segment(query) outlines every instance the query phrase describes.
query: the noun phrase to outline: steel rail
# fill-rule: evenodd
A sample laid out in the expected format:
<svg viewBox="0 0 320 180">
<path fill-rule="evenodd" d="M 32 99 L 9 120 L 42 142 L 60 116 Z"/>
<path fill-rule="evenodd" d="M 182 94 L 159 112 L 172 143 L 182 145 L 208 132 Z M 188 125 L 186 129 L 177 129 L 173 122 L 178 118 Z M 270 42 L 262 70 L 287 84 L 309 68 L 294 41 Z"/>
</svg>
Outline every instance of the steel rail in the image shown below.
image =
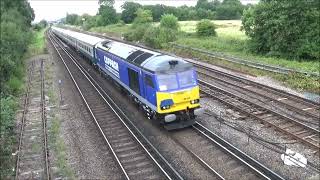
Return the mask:
<svg viewBox="0 0 320 180">
<path fill-rule="evenodd" d="M 199 67 L 204 68 L 212 72 L 217 73 L 222 75 L 245 83 L 249 83 L 254 85 L 260 88 L 267 89 L 267 90 L 280 95 L 284 97 L 292 99 L 298 102 L 307 104 L 310 106 L 314 106 L 319 109 L 320 107 L 320 103 L 295 95 L 273 87 L 261 84 L 262 83 L 255 82 L 246 78 L 238 76 L 233 75 L 229 73 L 224 72 L 211 68 L 206 67 L 203 65 L 189 61 L 190 62 Z"/>
<path fill-rule="evenodd" d="M 238 92 L 245 95 L 249 98 L 249 97 L 255 99 L 264 104 L 269 102 L 264 101 L 266 100 L 271 102 L 268 103 L 277 103 L 281 105 L 283 105 L 284 108 L 288 110 L 292 110 L 295 114 L 296 113 L 294 117 L 286 112 L 284 112 L 284 113 L 300 122 L 308 124 L 311 124 L 317 127 L 319 126 L 320 121 L 318 116 L 312 113 L 303 110 L 291 105 L 278 100 L 271 97 L 266 94 L 258 93 L 255 91 L 242 86 L 216 77 L 202 72 L 198 71 L 198 74 L 202 74 L 210 78 L 215 81 L 219 84 L 223 86 L 226 84 L 230 86 L 234 86 L 230 88 L 235 88 L 234 91 Z M 270 108 L 275 108 L 278 107 L 272 104 L 267 104 L 265 105 L 270 106 Z M 283 110 L 279 109 L 279 113 L 283 113 Z M 296 114 L 297 114 L 304 117 L 297 117 Z M 258 96 L 256 97 L 252 97 L 252 94 Z M 229 89 L 227 85 L 226 89 Z M 269 109 L 267 106 L 266 109 Z M 246 93 L 249 92 L 251 93 Z"/>
<path fill-rule="evenodd" d="M 312 120 L 318 121 L 318 125 L 320 116 L 318 112 L 318 114 L 315 114 L 297 107 L 285 102 L 276 99 L 266 95 L 253 90 L 249 89 L 237 84 L 231 82 L 222 78 L 219 78 L 210 74 L 197 70 L 198 73 L 203 75 L 208 76 L 212 79 L 216 80 L 241 89 L 245 91 L 249 91 L 249 92 L 260 96 L 274 102 L 278 103 L 287 107 L 287 109 L 293 110 L 298 113 L 305 115 L 311 116 L 314 119 Z M 220 74 L 220 71 L 212 71 L 212 69 L 198 64 L 195 64 L 195 66 L 209 71 L 215 73 Z M 313 108 L 316 110 L 320 108 L 318 107 L 314 107 L 314 105 L 312 105 L 312 107 L 309 106 L 309 102 L 308 105 L 304 105 L 307 106 L 308 108 Z M 248 84 L 241 81 L 240 81 L 241 83 Z M 276 95 L 279 96 L 283 96 L 281 95 Z M 298 102 L 302 103 L 301 101 Z M 251 83 L 251 82 L 252 81 L 248 82 Z M 230 78 L 232 77 L 227 77 Z"/>
<path fill-rule="evenodd" d="M 275 180 L 276 179 L 281 180 L 285 179 L 279 175 L 256 160 L 249 156 L 245 153 L 220 137 L 216 134 L 211 131 L 200 123 L 198 122 L 197 122 L 192 126 L 194 130 L 202 135 L 216 145 L 217 145 L 227 153 L 233 157 L 237 159 L 255 172 L 259 175 L 265 179 Z"/>
<path fill-rule="evenodd" d="M 218 178 L 222 180 L 224 180 L 226 179 L 213 168 L 204 160 L 199 156 L 191 150 L 189 149 L 177 139 L 175 137 L 171 136 L 172 139 L 178 144 L 186 151 L 195 159 L 205 168 L 213 174 L 215 174 L 217 177 Z"/>
<path fill-rule="evenodd" d="M 90 114 L 94 120 L 100 132 L 108 145 L 108 146 L 110 150 L 117 162 L 125 177 L 125 178 L 129 180 L 130 179 L 127 173 L 121 163 L 117 155 L 113 149 L 108 139 L 102 129 L 98 122 L 89 105 L 87 102 L 87 101 L 78 85 L 78 84 L 72 74 L 64 59 L 58 50 L 58 49 L 54 43 L 50 36 L 53 36 L 51 35 L 48 36 L 55 49 L 63 63 L 69 74 L 80 95 L 86 106 L 86 107 L 90 113 Z M 55 39 L 54 41 L 57 43 L 57 42 Z"/>
<path fill-rule="evenodd" d="M 29 102 L 29 97 L 31 82 L 31 77 L 33 73 L 34 69 L 34 61 L 31 62 L 31 67 L 29 68 L 28 79 L 26 91 L 24 99 L 23 111 L 22 113 L 21 124 L 19 138 L 18 148 L 16 161 L 15 168 L 15 179 L 18 179 L 19 172 L 20 156 L 21 149 L 23 137 L 25 123 L 27 110 Z"/>
<path fill-rule="evenodd" d="M 41 60 L 40 79 L 41 77 L 41 116 L 43 128 L 44 147 L 45 168 L 46 179 L 51 179 L 50 167 L 49 162 L 49 154 L 47 136 L 47 123 L 46 112 L 45 88 L 44 82 L 45 80 L 44 75 L 44 71 L 43 60 Z"/>
<path fill-rule="evenodd" d="M 100 91 L 96 86 L 97 84 L 93 82 L 92 83 L 92 78 L 88 77 L 88 74 L 83 71 L 79 64 L 74 61 L 76 61 L 74 57 L 62 47 L 61 47 L 75 64 L 87 79 L 90 83 L 96 90 L 100 96 L 106 103 L 118 117 L 121 121 L 124 126 L 128 129 L 131 134 L 144 150 L 154 162 L 161 170 L 165 175 L 168 179 L 172 179 L 162 167 L 154 158 L 142 143 L 138 138 L 132 131 L 128 126 L 117 112 L 112 106 L 105 98 Z M 121 163 L 118 158 L 118 163 L 122 168 L 123 171 L 125 171 L 121 164 Z M 179 179 L 182 179 L 182 177 L 178 174 L 176 174 Z M 99 128 L 101 133 L 103 133 L 101 128 Z M 85 97 L 82 94 L 83 98 Z M 127 178 L 129 179 L 128 175 Z M 105 138 L 107 137 L 105 136 L 104 136 Z M 153 145 L 152 147 L 154 148 Z M 105 93 L 104 91 L 103 93 Z M 60 56 L 61 58 L 61 55 Z M 92 114 L 92 111 L 91 112 Z M 96 122 L 97 124 L 97 121 Z M 172 169 L 172 166 L 171 167 Z"/>
<path fill-rule="evenodd" d="M 319 143 L 315 144 L 303 138 L 276 125 L 275 124 L 261 118 L 256 115 L 245 110 L 233 104 L 228 102 L 222 98 L 218 97 L 212 93 L 205 90 L 206 88 L 200 90 L 205 93 L 218 100 L 224 104 L 235 109 L 240 112 L 244 113 L 245 114 L 249 117 L 251 117 L 269 125 L 275 128 L 280 131 L 285 133 L 306 144 L 318 150 L 320 149 Z M 279 117 L 280 117 L 280 120 L 286 120 L 290 122 L 292 122 L 299 126 L 309 130 L 310 131 L 319 136 L 319 130 L 313 128 L 287 117 L 272 111 L 263 108 L 241 97 L 235 95 L 227 91 L 208 83 L 201 80 L 199 80 L 199 85 L 204 84 L 204 85 L 208 90 L 212 91 L 212 89 L 215 89 L 215 91 L 219 91 L 223 94 L 234 99 L 235 98 L 241 99 L 241 101 L 247 103 L 245 104 L 249 104 L 257 106 L 272 114 L 274 114 Z"/>
<path fill-rule="evenodd" d="M 253 105 L 259 108 L 276 115 L 282 118 L 283 119 L 290 121 L 311 131 L 314 133 L 320 133 L 320 130 L 316 129 L 312 127 L 302 123 L 296 120 L 286 116 L 267 108 L 263 107 L 256 103 L 239 96 L 230 92 L 227 90 L 222 89 L 214 85 L 202 80 L 199 80 L 200 84 L 204 84 L 206 86 L 210 88 L 213 88 L 218 90 L 229 96 L 232 96 L 236 98 L 240 99 L 245 102 Z"/>
</svg>

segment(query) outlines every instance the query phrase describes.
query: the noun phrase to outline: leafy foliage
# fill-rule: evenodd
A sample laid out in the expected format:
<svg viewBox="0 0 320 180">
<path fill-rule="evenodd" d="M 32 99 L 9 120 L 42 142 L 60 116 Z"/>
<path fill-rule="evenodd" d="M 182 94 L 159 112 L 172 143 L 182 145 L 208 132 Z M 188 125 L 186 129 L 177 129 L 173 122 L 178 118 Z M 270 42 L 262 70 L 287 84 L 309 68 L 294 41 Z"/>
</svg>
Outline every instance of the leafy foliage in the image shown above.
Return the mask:
<svg viewBox="0 0 320 180">
<path fill-rule="evenodd" d="M 178 18 L 172 14 L 165 14 L 163 15 L 162 15 L 160 23 L 160 26 L 164 28 L 168 28 L 170 29 L 177 30 L 179 29 Z"/>
<path fill-rule="evenodd" d="M 149 10 L 145 10 L 140 8 L 136 11 L 136 17 L 133 22 L 134 25 L 140 24 L 149 23 L 153 21 L 152 14 L 153 13 Z"/>
<path fill-rule="evenodd" d="M 27 0 L 2 0 L 0 3 L 0 10 L 1 14 L 0 23 L 0 31 L 1 35 L 0 44 L 0 83 L 1 87 L 0 102 L 1 106 L 0 113 L 0 163 L 0 179 L 9 179 L 12 172 L 13 162 L 12 155 L 11 155 L 13 146 L 15 141 L 14 131 L 13 131 L 15 123 L 14 124 L 16 105 L 14 95 L 18 95 L 21 89 L 22 85 L 21 79 L 23 79 L 24 71 L 23 61 L 22 60 L 28 45 L 31 40 L 32 34 L 30 30 L 31 22 L 34 18 L 34 14 Z"/>
<path fill-rule="evenodd" d="M 143 37 L 143 41 L 146 45 L 151 47 L 154 48 L 162 48 L 164 47 L 166 43 L 174 41 L 177 39 L 176 32 L 176 31 L 170 28 L 158 27 L 150 27 L 146 32 Z"/>
<path fill-rule="evenodd" d="M 65 20 L 67 24 L 75 25 L 78 18 L 78 15 L 76 14 L 67 14 L 66 16 L 66 20 Z"/>
<path fill-rule="evenodd" d="M 295 0 L 286 0 L 282 1 L 270 0 L 263 0 L 257 5 L 246 10 L 242 19 L 243 28 L 248 36 L 251 38 L 251 46 L 253 51 L 260 53 L 291 58 L 307 58 L 320 59 L 320 45 L 319 47 L 320 40 L 320 30 L 319 26 L 320 10 L 319 12 L 320 2 L 316 0 L 305 1 Z"/>
<path fill-rule="evenodd" d="M 102 5 L 99 7 L 98 14 L 99 15 L 101 16 L 98 19 L 98 24 L 101 26 L 109 25 L 110 24 L 114 24 L 118 22 L 119 20 L 118 16 L 117 15 L 116 11 L 112 6 Z"/>
<path fill-rule="evenodd" d="M 143 37 L 147 29 L 152 26 L 152 25 L 148 23 L 146 24 L 138 24 L 133 27 L 135 28 L 132 28 L 129 32 L 124 34 L 124 39 L 130 41 L 140 41 Z"/>
<path fill-rule="evenodd" d="M 143 6 L 140 5 L 140 4 L 132 2 L 125 2 L 121 7 L 123 10 L 121 14 L 121 19 L 126 23 L 132 23 L 136 16 L 137 16 L 136 11 Z"/>
<path fill-rule="evenodd" d="M 216 34 L 215 27 L 214 23 L 207 19 L 204 19 L 197 23 L 196 30 L 198 35 L 201 36 L 215 36 Z"/>
<path fill-rule="evenodd" d="M 8 179 L 12 172 L 12 167 L 14 163 L 14 161 L 11 154 L 12 152 L 12 148 L 15 142 L 15 138 L 13 129 L 15 125 L 14 121 L 15 115 L 15 111 L 17 106 L 16 101 L 16 99 L 11 96 L 6 96 L 8 97 L 1 96 L 0 102 L 1 104 L 0 119 L 1 123 L 0 130 L 0 145 L 1 143 L 0 150 L 0 162 L 1 160 L 0 167 L 0 178 L 3 179 Z"/>
<path fill-rule="evenodd" d="M 221 5 L 216 8 L 216 19 L 224 20 L 233 19 L 240 19 L 244 9 L 244 7 L 239 0 L 224 0 L 221 4 Z"/>
</svg>

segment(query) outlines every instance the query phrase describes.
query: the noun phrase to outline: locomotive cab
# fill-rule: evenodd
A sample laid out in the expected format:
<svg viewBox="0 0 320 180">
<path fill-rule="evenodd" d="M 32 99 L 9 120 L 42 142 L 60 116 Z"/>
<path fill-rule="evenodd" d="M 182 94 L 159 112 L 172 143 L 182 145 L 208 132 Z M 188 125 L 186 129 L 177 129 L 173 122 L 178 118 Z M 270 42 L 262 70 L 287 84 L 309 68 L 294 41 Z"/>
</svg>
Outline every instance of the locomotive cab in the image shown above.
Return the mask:
<svg viewBox="0 0 320 180">
<path fill-rule="evenodd" d="M 157 118 L 164 123 L 165 128 L 169 130 L 173 129 L 177 129 L 190 126 L 195 123 L 195 117 L 201 114 L 203 110 L 200 107 L 200 102 L 199 87 L 197 84 L 197 76 L 196 72 L 191 64 L 185 61 L 178 59 L 172 59 L 172 57 L 161 56 L 154 58 L 158 60 L 152 60 L 148 68 L 154 69 L 156 78 L 156 98 Z M 151 67 L 152 64 L 155 67 Z"/>
</svg>

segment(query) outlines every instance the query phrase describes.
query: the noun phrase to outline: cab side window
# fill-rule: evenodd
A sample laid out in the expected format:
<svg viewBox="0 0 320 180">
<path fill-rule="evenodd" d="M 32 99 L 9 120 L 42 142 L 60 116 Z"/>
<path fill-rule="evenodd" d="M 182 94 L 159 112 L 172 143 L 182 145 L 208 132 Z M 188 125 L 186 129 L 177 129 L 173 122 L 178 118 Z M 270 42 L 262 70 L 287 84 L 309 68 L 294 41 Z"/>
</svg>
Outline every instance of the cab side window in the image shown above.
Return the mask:
<svg viewBox="0 0 320 180">
<path fill-rule="evenodd" d="M 154 84 L 151 76 L 149 75 L 145 75 L 145 82 L 147 86 L 154 88 Z"/>
</svg>

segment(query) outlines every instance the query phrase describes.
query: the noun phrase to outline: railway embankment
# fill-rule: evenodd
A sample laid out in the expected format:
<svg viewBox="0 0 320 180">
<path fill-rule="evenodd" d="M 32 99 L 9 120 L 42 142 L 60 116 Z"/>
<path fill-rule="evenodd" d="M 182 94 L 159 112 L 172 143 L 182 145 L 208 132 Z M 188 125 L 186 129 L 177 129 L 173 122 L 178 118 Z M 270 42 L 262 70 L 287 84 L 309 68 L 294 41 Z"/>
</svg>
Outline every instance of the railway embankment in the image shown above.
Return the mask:
<svg viewBox="0 0 320 180">
<path fill-rule="evenodd" d="M 249 119 L 244 120 L 240 118 L 235 118 L 237 114 L 227 107 L 224 107 L 218 103 L 205 97 L 202 99 L 204 108 L 212 112 L 215 107 L 221 107 L 223 113 L 215 112 L 218 114 L 224 115 L 224 113 L 231 114 L 229 121 L 235 122 L 234 126 L 243 128 L 245 131 L 249 127 L 257 127 L 257 129 L 251 128 L 249 134 L 230 127 L 231 122 L 223 122 L 219 120 L 219 118 L 209 114 L 199 117 L 199 121 L 203 122 L 210 130 L 222 136 L 227 139 L 240 149 L 282 175 L 286 178 L 291 179 L 302 179 L 313 178 L 318 172 L 311 169 L 313 168 L 291 167 L 283 164 L 281 158 L 281 154 L 284 151 L 274 151 L 277 146 L 273 146 L 278 143 L 285 146 L 290 143 L 292 148 L 303 155 L 310 154 L 307 158 L 310 165 L 314 165 L 312 160 L 316 160 L 316 155 L 313 150 L 301 148 L 299 150 L 299 144 L 291 140 L 290 137 L 284 136 L 279 133 L 275 133 L 273 130 L 262 124 L 257 123 Z M 149 120 L 144 117 L 139 112 L 136 107 L 132 106 L 128 98 L 124 98 L 123 94 L 119 93 L 117 88 L 113 87 L 114 85 L 96 72 L 93 69 L 85 60 L 75 53 L 70 50 L 70 51 L 93 77 L 101 84 L 103 89 L 112 95 L 116 99 L 120 107 L 125 111 L 148 138 L 155 145 L 180 173 L 189 178 L 204 178 L 203 174 L 199 173 L 199 170 L 203 171 L 201 164 L 195 163 L 195 159 L 178 144 L 172 140 L 172 133 L 163 131 L 156 123 Z M 92 175 L 88 175 L 88 172 L 79 171 L 79 174 L 83 173 L 87 177 L 92 177 Z M 180 143 L 186 141 L 185 143 L 192 143 L 191 140 L 182 139 Z M 262 138 L 263 145 L 255 141 L 260 138 Z M 201 156 L 214 161 L 214 156 L 207 157 Z M 72 163 L 75 168 L 77 168 L 77 163 Z M 84 107 L 81 109 L 83 114 L 85 111 Z M 256 136 L 257 130 L 259 133 L 257 138 Z M 88 139 L 94 144 L 95 141 Z M 84 117 L 88 117 L 87 112 Z M 272 146 L 270 150 L 268 145 Z M 90 122 L 88 118 L 86 122 Z M 84 128 L 82 132 L 86 132 Z M 100 170 L 104 172 L 106 170 Z"/>
</svg>

